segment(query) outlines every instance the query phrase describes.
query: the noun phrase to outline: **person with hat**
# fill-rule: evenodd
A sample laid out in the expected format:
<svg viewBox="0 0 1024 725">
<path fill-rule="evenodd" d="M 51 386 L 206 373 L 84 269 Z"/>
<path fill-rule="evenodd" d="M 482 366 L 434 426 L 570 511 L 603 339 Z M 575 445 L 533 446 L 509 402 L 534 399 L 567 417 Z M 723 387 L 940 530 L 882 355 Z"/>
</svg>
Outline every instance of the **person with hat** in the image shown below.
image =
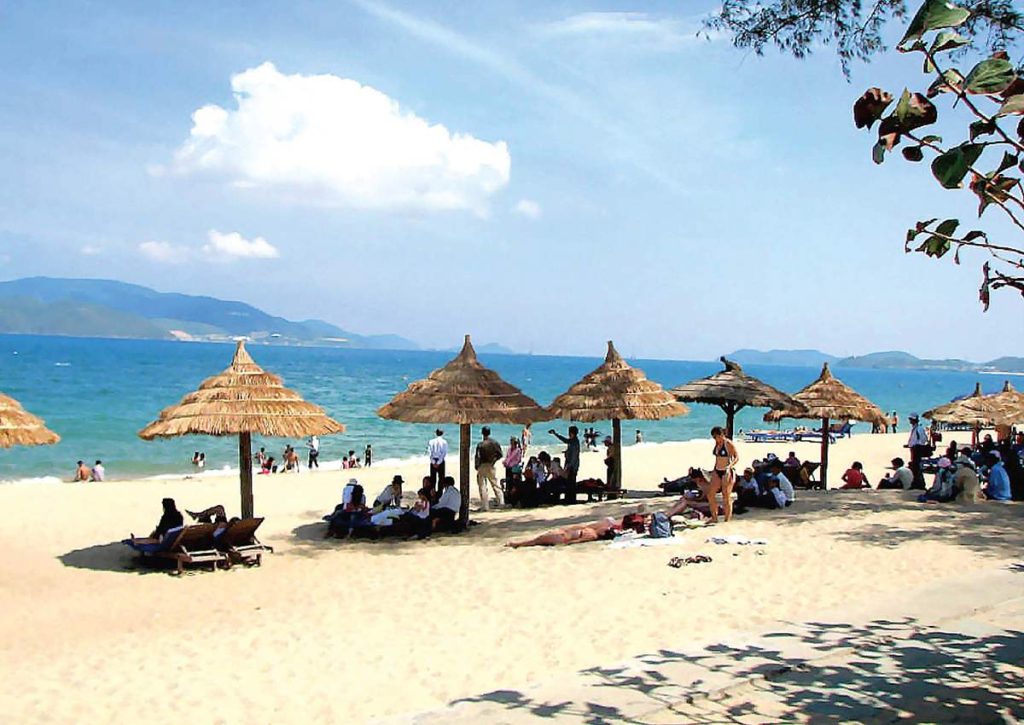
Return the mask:
<svg viewBox="0 0 1024 725">
<path fill-rule="evenodd" d="M 396 508 L 401 507 L 402 487 L 404 483 L 404 478 L 400 475 L 395 475 L 392 480 L 381 492 L 375 499 L 373 506 L 375 513 L 388 508 Z"/>
<path fill-rule="evenodd" d="M 1011 490 L 1009 477 L 1004 465 L 999 451 L 991 451 L 986 458 L 989 465 L 988 482 L 983 489 L 986 499 L 991 500 L 1007 501 L 1011 499 Z"/>
<path fill-rule="evenodd" d="M 922 460 L 931 455 L 932 451 L 930 439 L 926 429 L 922 426 L 916 413 L 911 413 L 908 417 L 911 427 L 907 445 L 910 452 L 910 463 L 909 467 L 912 474 L 912 483 L 910 488 L 919 489 L 926 489 L 922 468 Z"/>
<path fill-rule="evenodd" d="M 931 501 L 942 502 L 948 502 L 956 498 L 955 479 L 955 472 L 951 460 L 944 456 L 937 461 L 937 469 L 933 485 L 923 494 L 919 496 L 918 501 L 923 502 Z"/>
<path fill-rule="evenodd" d="M 954 476 L 954 482 L 957 502 L 964 503 L 975 503 L 985 499 L 981 493 L 980 481 L 974 463 L 965 451 L 956 460 L 956 470 Z"/>
<path fill-rule="evenodd" d="M 445 462 L 448 451 L 448 444 L 446 440 L 443 436 L 443 430 L 439 428 L 435 430 L 435 437 L 428 442 L 429 470 L 432 491 L 440 491 L 443 480 L 445 476 Z"/>
</svg>

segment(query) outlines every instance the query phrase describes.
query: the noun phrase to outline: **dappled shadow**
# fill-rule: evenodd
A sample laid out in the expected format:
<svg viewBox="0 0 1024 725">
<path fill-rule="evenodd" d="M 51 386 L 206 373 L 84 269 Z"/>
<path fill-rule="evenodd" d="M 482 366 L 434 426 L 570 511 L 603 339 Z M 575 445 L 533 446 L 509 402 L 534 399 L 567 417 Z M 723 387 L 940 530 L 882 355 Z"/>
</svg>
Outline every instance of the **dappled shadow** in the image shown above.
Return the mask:
<svg viewBox="0 0 1024 725">
<path fill-rule="evenodd" d="M 58 557 L 62 564 L 69 567 L 99 571 L 142 574 L 173 567 L 173 563 L 151 558 L 145 560 L 122 542 L 118 541 L 70 551 Z"/>
<path fill-rule="evenodd" d="M 738 723 L 798 720 L 819 723 L 860 721 L 1005 722 L 1024 714 L 1024 632 L 995 630 L 983 635 L 966 634 L 951 627 L 924 626 L 909 618 L 901 620 L 876 620 L 865 626 L 836 623 L 810 623 L 796 630 L 772 633 L 750 645 L 717 644 L 691 654 L 663 649 L 616 667 L 598 667 L 582 671 L 577 698 L 549 700 L 517 690 L 502 690 L 453 701 L 461 715 L 473 715 L 476 706 L 481 718 L 509 717 L 513 714 L 586 723 L 650 722 L 699 723 Z"/>
</svg>

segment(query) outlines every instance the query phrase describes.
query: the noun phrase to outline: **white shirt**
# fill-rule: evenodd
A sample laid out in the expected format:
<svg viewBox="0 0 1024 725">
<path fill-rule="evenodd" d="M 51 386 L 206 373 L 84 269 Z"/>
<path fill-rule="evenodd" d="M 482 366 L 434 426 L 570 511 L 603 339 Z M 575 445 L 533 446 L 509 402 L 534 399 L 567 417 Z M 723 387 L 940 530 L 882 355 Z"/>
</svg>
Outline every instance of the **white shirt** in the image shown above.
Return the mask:
<svg viewBox="0 0 1024 725">
<path fill-rule="evenodd" d="M 396 506 L 400 506 L 400 498 L 395 495 L 395 491 L 390 483 L 381 492 L 374 501 L 381 504 L 385 508 Z"/>
<path fill-rule="evenodd" d="M 778 476 L 779 488 L 785 497 L 785 501 L 791 503 L 795 500 L 795 491 L 793 485 L 784 474 L 780 473 Z"/>
<path fill-rule="evenodd" d="M 438 464 L 445 461 L 448 450 L 448 442 L 441 436 L 437 436 L 429 441 L 428 446 L 428 452 L 431 463 Z"/>
<path fill-rule="evenodd" d="M 929 445 L 928 436 L 924 426 L 916 424 L 912 427 L 908 441 L 908 446 L 912 447 L 916 445 L 921 446 L 925 446 Z"/>
<path fill-rule="evenodd" d="M 450 486 L 445 488 L 441 495 L 439 500 L 435 507 L 439 509 L 447 509 L 457 513 L 461 510 L 461 495 L 458 489 L 454 486 Z"/>
<path fill-rule="evenodd" d="M 97 464 L 92 468 L 91 472 L 91 476 L 94 481 L 99 482 L 103 482 L 104 480 L 105 472 L 104 468 L 101 464 Z"/>
<path fill-rule="evenodd" d="M 317 436 L 313 436 L 309 441 L 308 446 L 312 452 L 318 453 L 319 451 L 320 444 L 319 440 Z"/>
<path fill-rule="evenodd" d="M 349 483 L 344 486 L 343 491 L 342 502 L 344 506 L 350 503 L 352 499 L 353 490 L 355 484 Z"/>
<path fill-rule="evenodd" d="M 910 469 L 904 466 L 897 469 L 893 472 L 893 478 L 894 478 L 900 481 L 905 489 L 909 489 L 913 483 L 913 474 Z"/>
</svg>

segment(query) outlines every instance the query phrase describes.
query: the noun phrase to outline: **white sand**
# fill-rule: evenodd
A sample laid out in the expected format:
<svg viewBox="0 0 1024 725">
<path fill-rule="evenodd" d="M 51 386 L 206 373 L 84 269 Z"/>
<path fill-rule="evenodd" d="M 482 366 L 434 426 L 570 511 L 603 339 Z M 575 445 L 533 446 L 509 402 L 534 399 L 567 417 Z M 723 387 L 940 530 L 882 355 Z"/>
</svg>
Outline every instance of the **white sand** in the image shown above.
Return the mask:
<svg viewBox="0 0 1024 725">
<path fill-rule="evenodd" d="M 221 503 L 236 512 L 239 488 L 235 478 L 0 486 L 0 608 L 0 720 L 8 722 L 107 722 L 124 717 L 154 723 L 359 721 L 437 707 L 461 696 L 534 682 L 685 641 L 696 630 L 702 639 L 847 606 L 862 608 L 915 586 L 970 570 L 1006 566 L 1024 544 L 1024 507 L 1013 505 L 918 505 L 909 492 L 799 493 L 796 505 L 785 512 L 754 511 L 713 532 L 769 539 L 764 557 L 749 548 L 705 545 L 706 532 L 688 532 L 681 547 L 611 550 L 603 544 L 511 551 L 500 545 L 510 537 L 531 536 L 553 525 L 624 514 L 636 501 L 474 515 L 482 523 L 460 537 L 438 536 L 427 542 L 345 542 L 323 539 L 322 515 L 332 509 L 349 472 L 336 471 L 256 477 L 256 511 L 267 518 L 260 537 L 278 550 L 260 568 L 198 573 L 180 578 L 133 567 L 131 552 L 117 542 L 131 532 L 146 535 L 160 515 L 160 498 L 172 496 L 183 510 Z M 682 475 L 690 464 L 711 465 L 711 441 L 629 447 L 623 452 L 626 489 L 651 491 L 662 478 Z M 871 482 L 877 482 L 889 458 L 903 452 L 904 435 L 854 437 L 832 447 L 832 483 L 854 458 L 862 461 Z M 398 471 L 411 483 L 423 475 L 419 466 L 355 471 L 371 498 Z M 743 464 L 770 451 L 819 459 L 816 444 L 739 445 Z M 713 564 L 676 570 L 664 566 L 669 557 L 697 552 L 713 555 Z M 601 455 L 585 454 L 581 476 L 602 476 Z M 645 500 L 650 508 L 670 499 Z"/>
</svg>

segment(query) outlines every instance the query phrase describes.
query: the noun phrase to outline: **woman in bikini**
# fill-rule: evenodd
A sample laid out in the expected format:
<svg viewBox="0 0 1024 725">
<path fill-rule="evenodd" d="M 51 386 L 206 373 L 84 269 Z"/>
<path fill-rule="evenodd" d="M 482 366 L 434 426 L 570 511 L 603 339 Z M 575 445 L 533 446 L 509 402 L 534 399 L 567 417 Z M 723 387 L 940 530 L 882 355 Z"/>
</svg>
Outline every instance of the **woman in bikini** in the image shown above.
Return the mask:
<svg viewBox="0 0 1024 725">
<path fill-rule="evenodd" d="M 722 491 L 725 521 L 731 521 L 733 508 L 732 499 L 732 493 L 736 478 L 735 467 L 738 462 L 738 454 L 734 443 L 725 436 L 725 431 L 720 427 L 715 427 L 710 430 L 714 441 L 713 453 L 715 458 L 715 465 L 709 481 L 702 489 L 708 501 L 712 523 L 718 523 L 718 510 L 716 494 Z"/>
<path fill-rule="evenodd" d="M 582 525 L 574 525 L 548 531 L 532 539 L 518 542 L 509 542 L 504 546 L 512 548 L 518 548 L 534 546 L 546 546 L 569 545 L 613 538 L 615 531 L 621 530 L 621 524 L 615 519 L 608 517 L 595 522 Z"/>
</svg>

